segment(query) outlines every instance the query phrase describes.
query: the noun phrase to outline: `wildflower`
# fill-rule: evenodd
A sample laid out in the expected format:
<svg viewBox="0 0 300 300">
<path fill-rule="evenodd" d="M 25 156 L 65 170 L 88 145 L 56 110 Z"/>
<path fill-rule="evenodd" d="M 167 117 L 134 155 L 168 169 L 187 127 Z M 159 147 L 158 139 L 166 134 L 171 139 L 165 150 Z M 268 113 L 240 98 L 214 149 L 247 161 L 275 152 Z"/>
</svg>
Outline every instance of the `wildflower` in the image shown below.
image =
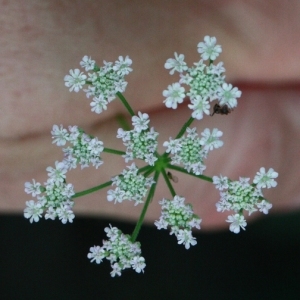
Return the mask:
<svg viewBox="0 0 300 300">
<path fill-rule="evenodd" d="M 28 219 L 29 219 L 30 223 L 34 222 L 38 222 L 39 220 L 42 216 L 43 211 L 42 206 L 40 203 L 36 202 L 33 201 L 35 200 L 29 200 L 31 201 L 26 201 L 27 208 L 24 209 L 24 217 Z"/>
<path fill-rule="evenodd" d="M 209 60 L 215 60 L 219 55 L 222 51 L 222 49 L 220 45 L 216 45 L 216 38 L 214 37 L 205 36 L 204 38 L 204 42 L 200 42 L 198 45 L 198 52 L 201 53 L 201 57 L 205 60 L 211 59 Z"/>
<path fill-rule="evenodd" d="M 88 77 L 86 75 L 78 69 L 72 70 L 72 69 L 69 71 L 70 75 L 66 75 L 64 78 L 65 82 L 65 86 L 70 87 L 69 91 L 72 92 L 73 90 L 76 92 L 78 92 L 82 88 L 85 83 L 85 79 Z"/>
<path fill-rule="evenodd" d="M 245 218 L 244 220 L 244 216 L 239 214 L 234 214 L 236 215 L 230 215 L 226 221 L 227 222 L 231 223 L 229 228 L 231 232 L 237 233 L 236 234 L 240 232 L 240 228 L 242 228 L 244 231 L 247 224 Z"/>
<path fill-rule="evenodd" d="M 188 68 L 185 62 L 184 61 L 184 55 L 182 54 L 178 55 L 176 52 L 174 53 L 175 59 L 171 58 L 167 60 L 164 66 L 167 69 L 171 69 L 169 73 L 172 75 L 173 75 L 175 71 L 176 71 L 180 73 L 184 71 Z"/>
<path fill-rule="evenodd" d="M 193 209 L 191 204 L 184 204 L 185 198 L 176 195 L 173 200 L 163 199 L 159 202 L 162 207 L 162 213 L 159 220 L 154 223 L 158 229 L 167 229 L 168 225 L 172 228 L 170 234 L 174 234 L 177 238 L 179 244 L 184 244 L 186 249 L 189 249 L 191 245 L 195 245 L 197 242 L 193 236 L 191 231 L 193 227 L 200 229 L 200 225 L 201 221 L 198 216 L 194 214 Z"/>
<path fill-rule="evenodd" d="M 264 167 L 262 167 L 255 177 L 253 181 L 253 183 L 257 185 L 257 188 L 268 188 L 275 187 L 277 186 L 277 182 L 274 179 L 278 177 L 278 173 L 273 170 L 275 169 L 271 168 L 269 169 L 267 173 Z"/>
<path fill-rule="evenodd" d="M 178 103 L 182 103 L 184 98 L 185 98 L 185 92 L 184 94 L 185 89 L 178 83 L 174 83 L 174 84 L 168 86 L 168 90 L 164 90 L 163 92 L 163 96 L 167 98 L 163 101 L 165 103 L 166 107 L 176 109 Z"/>
<path fill-rule="evenodd" d="M 242 93 L 236 87 L 234 88 L 233 89 L 231 84 L 223 83 L 222 86 L 219 87 L 217 91 L 217 95 L 219 99 L 219 103 L 222 107 L 222 105 L 226 105 L 231 109 L 237 106 L 237 102 L 236 98 L 238 98 L 240 97 Z"/>
<path fill-rule="evenodd" d="M 103 247 L 97 246 L 91 247 L 89 252 L 87 256 L 91 261 L 100 264 L 105 258 L 110 261 L 112 269 L 111 276 L 115 277 L 116 275 L 121 276 L 121 271 L 125 269 L 130 267 L 136 271 L 137 273 L 144 272 L 144 268 L 146 267 L 145 260 L 141 255 L 141 247 L 139 242 L 132 242 L 130 236 L 122 233 L 117 227 L 112 227 L 110 224 L 110 227 L 106 227 L 105 230 L 108 240 L 103 241 Z"/>
</svg>

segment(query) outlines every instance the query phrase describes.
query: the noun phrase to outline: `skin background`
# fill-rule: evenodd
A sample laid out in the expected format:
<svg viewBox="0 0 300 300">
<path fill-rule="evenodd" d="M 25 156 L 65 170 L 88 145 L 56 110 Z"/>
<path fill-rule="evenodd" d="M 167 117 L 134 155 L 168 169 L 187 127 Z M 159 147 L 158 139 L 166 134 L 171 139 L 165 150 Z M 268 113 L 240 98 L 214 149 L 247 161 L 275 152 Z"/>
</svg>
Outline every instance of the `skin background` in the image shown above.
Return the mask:
<svg viewBox="0 0 300 300">
<path fill-rule="evenodd" d="M 29 196 L 24 193 L 24 182 L 34 178 L 43 183 L 46 179 L 45 167 L 54 165 L 54 161 L 62 158 L 61 149 L 51 144 L 50 132 L 53 124 L 78 125 L 88 133 L 98 136 L 106 146 L 123 150 L 121 143 L 114 137 L 119 126 L 115 120 L 116 114 L 125 112 L 120 104 L 115 100 L 104 114 L 98 115 L 90 112 L 89 102 L 83 93 L 70 93 L 64 85 L 63 78 L 71 68 L 77 68 L 83 55 L 89 55 L 100 64 L 103 60 L 115 61 L 119 55 L 129 55 L 133 62 L 134 71 L 127 77 L 128 85 L 125 95 L 135 110 L 149 113 L 152 125 L 160 134 L 160 143 L 177 133 L 182 124 L 190 116 L 190 110 L 181 105 L 176 111 L 166 109 L 163 104 L 162 91 L 170 84 L 177 81 L 178 77 L 169 75 L 163 66 L 167 58 L 173 57 L 174 51 L 184 54 L 189 65 L 200 58 L 195 45 L 206 35 L 216 36 L 223 49 L 220 59 L 225 64 L 227 81 L 237 86 L 243 93 L 237 108 L 228 116 L 205 117 L 203 121 L 195 122 L 200 133 L 206 127 L 212 128 L 216 127 L 223 131 L 224 146 L 210 154 L 205 175 L 211 176 L 221 174 L 237 180 L 239 176 L 253 177 L 261 166 L 272 167 L 279 173 L 278 187 L 264 194 L 274 204 L 273 211 L 297 209 L 299 205 L 299 175 L 300 123 L 299 81 L 300 69 L 299 36 L 300 22 L 299 17 L 300 5 L 298 1 L 265 1 L 174 1 L 170 2 L 156 1 L 88 1 L 14 1 L 0 1 L 1 14 L 0 19 L 0 89 L 0 211 L 22 213 Z M 210 184 L 174 173 L 180 180 L 175 186 L 178 193 L 185 196 L 203 220 L 201 228 L 210 229 L 225 226 L 226 214 L 217 213 L 215 209 L 218 193 Z M 76 200 L 75 213 L 131 219 L 136 219 L 141 208 L 128 203 L 113 205 L 106 200 L 106 191 L 102 191 Z M 108 180 L 111 176 L 119 173 L 125 166 L 122 159 L 103 155 L 104 165 L 97 171 L 91 169 L 73 171 L 67 179 L 75 185 L 76 192 Z M 147 220 L 152 221 L 160 216 L 158 200 L 170 195 L 159 182 L 159 189 L 147 214 Z"/>
</svg>

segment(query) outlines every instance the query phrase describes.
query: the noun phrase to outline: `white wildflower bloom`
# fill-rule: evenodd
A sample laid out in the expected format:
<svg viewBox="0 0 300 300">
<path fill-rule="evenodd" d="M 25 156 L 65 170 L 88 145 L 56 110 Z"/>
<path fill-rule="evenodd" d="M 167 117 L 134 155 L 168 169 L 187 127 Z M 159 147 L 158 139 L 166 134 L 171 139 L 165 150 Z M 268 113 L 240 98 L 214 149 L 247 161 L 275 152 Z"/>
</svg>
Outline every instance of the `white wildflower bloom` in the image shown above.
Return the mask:
<svg viewBox="0 0 300 300">
<path fill-rule="evenodd" d="M 174 54 L 175 58 L 169 58 L 166 62 L 164 66 L 167 69 L 171 69 L 169 73 L 172 75 L 173 75 L 175 71 L 179 72 L 180 73 L 188 69 L 188 68 L 185 62 L 184 61 L 184 56 L 183 54 L 179 54 L 179 55 L 175 52 Z"/>
<path fill-rule="evenodd" d="M 88 258 L 91 259 L 91 262 L 101 263 L 105 257 L 110 263 L 112 268 L 111 276 L 113 277 L 117 275 L 121 277 L 121 271 L 127 268 L 132 268 L 138 273 L 143 272 L 146 265 L 145 260 L 141 255 L 141 246 L 139 242 L 132 242 L 130 236 L 123 234 L 118 228 L 110 226 L 104 229 L 107 234 L 108 240 L 103 240 L 103 247 L 95 246 L 90 248 L 90 253 L 88 253 Z"/>
<path fill-rule="evenodd" d="M 116 263 L 112 265 L 112 270 L 110 274 L 111 274 L 111 277 L 115 277 L 116 275 L 121 276 L 121 270 L 122 270 L 119 264 Z"/>
<path fill-rule="evenodd" d="M 221 76 L 223 72 L 224 74 L 226 70 L 225 69 L 223 65 L 224 65 L 223 62 L 220 62 L 216 65 L 211 64 L 208 69 L 208 73 L 218 75 L 216 76 Z"/>
<path fill-rule="evenodd" d="M 262 200 L 261 202 L 257 204 L 257 206 L 259 209 L 259 211 L 265 213 L 263 214 L 268 214 L 269 210 L 270 209 L 272 208 L 272 204 L 266 201 L 267 200 Z"/>
<path fill-rule="evenodd" d="M 55 220 L 56 216 L 57 218 L 57 213 L 55 209 L 51 206 L 47 209 L 47 210 L 45 214 L 45 218 L 46 220 L 48 219 Z"/>
<path fill-rule="evenodd" d="M 220 177 L 216 176 L 214 176 L 212 177 L 213 181 L 213 183 L 216 187 L 218 190 L 222 191 L 224 189 L 228 189 L 229 185 L 228 187 L 228 178 L 225 176 L 220 175 Z"/>
<path fill-rule="evenodd" d="M 128 57 L 130 56 L 126 56 L 124 60 L 123 56 L 119 56 L 119 60 L 115 61 L 115 65 L 113 66 L 113 70 L 117 72 L 118 74 L 122 76 L 127 75 L 132 71 L 132 68 L 129 66 L 132 64 L 132 60 Z"/>
<path fill-rule="evenodd" d="M 177 234 L 178 244 L 183 244 L 187 250 L 188 248 L 189 250 L 190 246 L 193 246 L 197 244 L 196 238 L 192 236 L 192 232 L 188 230 L 184 229 L 185 230 L 179 230 L 179 233 Z"/>
<path fill-rule="evenodd" d="M 196 228 L 200 229 L 200 225 L 201 221 L 198 216 L 194 214 L 193 209 L 191 204 L 185 204 L 185 198 L 177 195 L 172 199 L 174 200 L 162 199 L 159 203 L 162 208 L 162 213 L 158 221 L 153 222 L 158 229 L 166 229 L 169 225 L 171 228 L 170 235 L 175 234 L 178 240 L 178 243 L 185 245 L 186 249 L 189 249 L 190 245 L 194 245 L 197 243 L 194 237 L 192 237 L 191 232 L 192 228 Z"/>
<path fill-rule="evenodd" d="M 62 125 L 58 126 L 59 125 L 53 125 L 52 131 L 51 131 L 53 142 L 51 143 L 56 143 L 57 146 L 61 146 L 65 145 L 68 140 L 69 135 L 66 129 L 64 129 Z"/>
<path fill-rule="evenodd" d="M 238 90 L 238 88 L 232 86 L 231 84 L 223 83 L 223 85 L 222 86 L 218 88 L 217 93 L 219 99 L 219 103 L 222 107 L 222 105 L 226 105 L 231 109 L 237 106 L 237 98 L 241 97 L 242 92 Z"/>
<path fill-rule="evenodd" d="M 31 201 L 26 201 L 26 206 L 27 206 L 24 210 L 24 217 L 28 219 L 29 219 L 30 223 L 36 222 L 40 221 L 39 220 L 42 216 L 43 211 L 41 203 L 30 200 Z"/>
<path fill-rule="evenodd" d="M 95 65 L 95 61 L 90 58 L 92 57 L 88 57 L 86 54 L 82 59 L 81 63 L 80 61 L 80 66 L 85 69 L 85 71 L 93 70 Z"/>
<path fill-rule="evenodd" d="M 171 158 L 171 164 L 183 164 L 185 169 L 189 172 L 193 172 L 196 175 L 201 175 L 206 168 L 203 161 L 207 156 L 207 149 L 201 145 L 201 140 L 198 135 L 195 128 L 186 128 L 187 135 L 173 141 L 170 137 L 170 142 L 165 142 L 162 144 L 166 147 L 168 147 L 167 152 L 175 153 Z M 218 132 L 212 136 L 213 141 L 211 141 L 215 148 L 217 148 L 219 142 L 215 136 L 218 136 Z"/>
<path fill-rule="evenodd" d="M 107 199 L 109 202 L 114 201 L 114 203 L 119 203 L 123 202 L 124 199 L 126 194 L 124 190 L 122 190 L 118 187 L 116 187 L 115 190 L 108 190 L 107 195 Z"/>
<path fill-rule="evenodd" d="M 76 92 L 83 88 L 82 87 L 85 83 L 85 81 L 87 77 L 86 75 L 78 69 L 72 70 L 72 69 L 69 71 L 70 75 L 66 75 L 64 78 L 65 84 L 65 86 L 70 88 L 69 91 L 71 92 L 74 90 Z"/>
<path fill-rule="evenodd" d="M 205 60 L 211 59 L 209 60 L 215 60 L 219 55 L 222 51 L 222 49 L 220 45 L 216 45 L 216 38 L 214 37 L 205 36 L 204 38 L 204 42 L 202 42 L 198 43 L 198 52 L 201 53 L 201 57 Z"/>
<path fill-rule="evenodd" d="M 149 115 L 145 113 L 138 112 L 138 116 L 132 116 L 132 125 L 134 126 L 134 130 L 139 133 L 143 130 L 149 129 L 148 128 L 148 123 L 150 122 L 149 117 Z"/>
<path fill-rule="evenodd" d="M 95 247 L 90 247 L 90 253 L 88 253 L 87 257 L 92 261 L 90 262 L 94 262 L 94 261 L 98 264 L 100 264 L 105 257 L 105 253 L 104 249 L 99 246 L 93 246 Z"/>
<path fill-rule="evenodd" d="M 211 133 L 210 131 L 211 130 L 207 128 L 201 133 L 202 137 L 200 143 L 206 151 L 207 150 L 211 150 L 219 148 L 223 146 L 223 141 L 219 140 L 219 138 L 224 134 L 216 128 L 213 129 Z"/>
<path fill-rule="evenodd" d="M 55 164 L 55 168 L 54 168 L 50 166 L 46 168 L 46 170 L 48 173 L 49 178 L 55 183 L 57 184 L 61 183 L 65 181 L 67 171 L 66 167 L 63 162 L 56 161 Z"/>
<path fill-rule="evenodd" d="M 61 205 L 56 211 L 58 217 L 64 225 L 65 224 L 68 222 L 72 223 L 75 216 L 73 212 L 69 206 L 67 205 Z"/>
<path fill-rule="evenodd" d="M 240 228 L 242 228 L 244 231 L 247 224 L 245 218 L 244 220 L 244 216 L 239 214 L 234 214 L 236 215 L 230 215 L 226 221 L 226 222 L 231 223 L 229 227 L 230 231 L 236 233 L 236 234 L 240 232 Z"/>
<path fill-rule="evenodd" d="M 37 183 L 33 178 L 32 180 L 32 184 L 31 182 L 27 182 L 23 185 L 25 185 L 25 191 L 27 194 L 31 194 L 34 198 L 35 197 L 40 194 L 41 194 L 41 185 L 38 181 Z"/>
<path fill-rule="evenodd" d="M 210 113 L 210 105 L 208 100 L 204 98 L 203 98 L 199 95 L 198 94 L 195 98 L 191 99 L 191 104 L 188 105 L 189 108 L 193 110 L 192 117 L 198 120 L 202 119 L 203 117 L 203 113 L 205 113 L 207 115 L 211 114 Z"/>
<path fill-rule="evenodd" d="M 163 96 L 167 98 L 162 102 L 165 103 L 166 107 L 176 109 L 178 104 L 183 102 L 183 100 L 185 97 L 185 89 L 179 83 L 175 83 L 173 84 L 168 86 L 168 90 L 164 90 L 163 92 Z"/>
<path fill-rule="evenodd" d="M 99 114 L 103 112 L 101 111 L 107 110 L 107 107 L 108 101 L 104 99 L 104 95 L 101 94 L 96 97 L 94 97 L 92 102 L 90 103 L 91 109 L 91 111 L 96 113 Z"/>
<path fill-rule="evenodd" d="M 152 126 L 149 131 L 148 125 L 149 121 L 149 117 L 147 114 L 143 114 L 139 111 L 139 116 L 132 116 L 132 122 L 134 129 L 129 131 L 125 131 L 119 127 L 118 131 L 117 138 L 122 138 L 123 143 L 126 147 L 126 154 L 121 156 L 125 157 L 124 158 L 126 163 L 131 160 L 135 158 L 141 159 L 147 162 L 148 164 L 153 165 L 157 159 L 156 155 L 156 151 L 158 143 L 157 140 L 158 134 Z"/>
<path fill-rule="evenodd" d="M 155 221 L 154 224 L 157 228 L 158 230 L 163 229 L 167 229 L 168 225 L 168 223 L 161 215 L 160 219 Z"/>
<path fill-rule="evenodd" d="M 137 257 L 133 257 L 131 261 L 131 265 L 132 267 L 137 273 L 144 272 L 144 269 L 146 266 L 144 257 L 139 257 L 135 256 Z"/>
<path fill-rule="evenodd" d="M 115 176 L 112 180 L 112 185 L 116 185 L 115 190 L 109 190 L 107 194 L 107 201 L 111 201 L 115 200 L 115 203 L 125 201 L 123 200 L 135 201 L 135 205 L 143 202 L 142 199 L 147 195 L 148 189 L 154 182 L 152 178 L 150 180 L 145 177 L 141 174 L 138 174 L 138 169 L 134 163 L 133 163 L 121 172 L 121 176 Z"/>
<path fill-rule="evenodd" d="M 264 167 L 261 167 L 260 170 L 255 177 L 253 181 L 254 184 L 256 184 L 258 189 L 263 188 L 268 188 L 275 187 L 277 186 L 277 182 L 274 179 L 278 177 L 278 173 L 273 170 L 275 169 L 271 168 L 269 169 L 267 173 Z"/>
<path fill-rule="evenodd" d="M 181 150 L 181 146 L 180 139 L 177 139 L 173 140 L 170 136 L 169 141 L 170 142 L 166 141 L 163 144 L 164 147 L 168 147 L 167 148 L 166 152 L 168 153 L 175 154 Z"/>
</svg>

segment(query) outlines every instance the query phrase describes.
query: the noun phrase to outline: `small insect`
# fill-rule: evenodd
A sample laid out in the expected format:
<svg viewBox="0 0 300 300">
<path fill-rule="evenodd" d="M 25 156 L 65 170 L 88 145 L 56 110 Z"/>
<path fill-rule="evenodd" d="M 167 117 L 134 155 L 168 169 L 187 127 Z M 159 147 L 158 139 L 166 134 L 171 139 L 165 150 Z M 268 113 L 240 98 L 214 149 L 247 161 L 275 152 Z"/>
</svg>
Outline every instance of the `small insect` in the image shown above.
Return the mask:
<svg viewBox="0 0 300 300">
<path fill-rule="evenodd" d="M 175 183 L 179 182 L 178 181 L 178 177 L 174 175 L 170 172 L 168 170 L 167 175 L 169 178 L 170 179 Z"/>
<path fill-rule="evenodd" d="M 233 110 L 229 108 L 226 104 L 222 106 L 218 105 L 220 104 L 215 104 L 213 109 L 213 113 L 210 115 L 213 116 L 215 114 L 227 115 Z"/>
</svg>

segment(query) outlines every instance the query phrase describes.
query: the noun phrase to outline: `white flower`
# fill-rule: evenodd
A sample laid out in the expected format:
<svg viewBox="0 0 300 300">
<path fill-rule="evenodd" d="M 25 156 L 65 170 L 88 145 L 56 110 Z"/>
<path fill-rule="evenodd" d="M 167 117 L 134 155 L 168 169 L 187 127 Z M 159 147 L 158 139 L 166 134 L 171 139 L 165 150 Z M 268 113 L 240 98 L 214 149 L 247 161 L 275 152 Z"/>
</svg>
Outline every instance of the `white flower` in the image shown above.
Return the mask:
<svg viewBox="0 0 300 300">
<path fill-rule="evenodd" d="M 70 75 L 66 75 L 64 78 L 65 84 L 66 87 L 70 87 L 69 91 L 72 92 L 73 90 L 76 92 L 83 88 L 81 87 L 85 84 L 85 80 L 87 77 L 85 74 L 78 69 L 72 70 L 72 69 L 69 71 Z"/>
<path fill-rule="evenodd" d="M 173 75 L 175 71 L 176 71 L 180 73 L 188 69 L 188 68 L 185 62 L 184 61 L 184 56 L 183 54 L 179 54 L 179 56 L 175 51 L 174 56 L 175 54 L 175 59 L 173 58 L 169 58 L 166 62 L 164 66 L 167 69 L 171 69 L 169 73 L 172 75 Z"/>
<path fill-rule="evenodd" d="M 257 206 L 259 209 L 259 211 L 265 213 L 263 214 L 268 214 L 269 209 L 273 208 L 272 207 L 272 204 L 268 202 L 265 200 L 263 200 L 263 201 L 257 204 Z"/>
<path fill-rule="evenodd" d="M 210 105 L 208 100 L 204 98 L 203 98 L 199 95 L 198 95 L 190 100 L 192 104 L 189 104 L 188 107 L 193 110 L 192 117 L 198 120 L 202 119 L 203 117 L 203 113 L 207 114 L 208 116 L 210 113 Z"/>
<path fill-rule="evenodd" d="M 180 139 L 177 139 L 173 140 L 170 136 L 169 141 L 170 142 L 166 141 L 163 144 L 164 147 L 168 147 L 167 148 L 166 152 L 168 153 L 175 154 L 181 150 L 181 143 Z"/>
<path fill-rule="evenodd" d="M 219 98 L 219 103 L 221 106 L 226 104 L 229 108 L 233 108 L 237 106 L 237 102 L 236 98 L 238 98 L 241 96 L 242 92 L 238 90 L 238 88 L 232 86 L 231 84 L 223 83 L 221 88 L 220 86 L 217 91 L 217 95 Z"/>
<path fill-rule="evenodd" d="M 162 102 L 165 103 L 166 107 L 176 109 L 178 103 L 182 103 L 184 98 L 185 98 L 185 94 L 184 91 L 185 91 L 184 87 L 181 87 L 179 83 L 175 83 L 173 84 L 168 86 L 168 90 L 164 90 L 163 92 L 163 96 L 167 98 Z"/>
<path fill-rule="evenodd" d="M 115 61 L 115 65 L 113 66 L 113 70 L 117 72 L 121 76 L 129 74 L 132 70 L 133 69 L 129 67 L 132 63 L 132 61 L 127 55 L 124 60 L 123 56 L 119 56 L 119 60 Z"/>
<path fill-rule="evenodd" d="M 116 275 L 121 276 L 121 270 L 122 270 L 118 263 L 116 263 L 112 265 L 112 270 L 110 274 L 111 274 L 111 277 L 115 277 Z"/>
<path fill-rule="evenodd" d="M 85 71 L 93 70 L 95 65 L 95 61 L 90 58 L 92 57 L 88 57 L 86 54 L 82 59 L 81 63 L 80 61 L 80 66 L 83 68 L 85 68 Z"/>
<path fill-rule="evenodd" d="M 134 130 L 139 133 L 143 130 L 146 130 L 148 127 L 148 123 L 150 122 L 149 117 L 149 115 L 145 113 L 138 112 L 138 116 L 132 116 L 132 125 L 134 126 Z"/>
<path fill-rule="evenodd" d="M 277 182 L 273 179 L 278 177 L 278 173 L 273 170 L 275 169 L 271 168 L 269 169 L 267 173 L 264 167 L 261 167 L 260 170 L 254 178 L 253 183 L 257 184 L 257 187 L 258 189 L 263 188 L 268 188 L 275 187 L 277 186 Z"/>
<path fill-rule="evenodd" d="M 212 177 L 213 181 L 213 184 L 215 184 L 216 188 L 221 191 L 224 189 L 228 189 L 229 185 L 228 187 L 228 178 L 225 176 L 224 178 L 221 174 L 220 177 L 216 176 L 214 176 Z"/>
<path fill-rule="evenodd" d="M 144 269 L 146 266 L 144 257 L 137 256 L 135 257 L 131 260 L 131 265 L 132 267 L 137 273 L 144 272 Z"/>
<path fill-rule="evenodd" d="M 51 180 L 56 183 L 60 183 L 64 182 L 64 181 L 66 177 L 67 169 L 63 162 L 60 162 L 56 161 L 55 164 L 55 169 L 51 167 L 50 166 L 45 169 L 49 172 L 48 175 Z"/>
<path fill-rule="evenodd" d="M 63 126 L 62 125 L 58 126 L 59 125 L 53 125 L 52 131 L 51 131 L 53 142 L 51 143 L 56 143 L 57 146 L 61 146 L 65 145 L 68 140 L 69 134 L 67 130 L 63 128 Z"/>
<path fill-rule="evenodd" d="M 222 51 L 222 49 L 220 45 L 216 45 L 216 38 L 214 37 L 205 36 L 204 38 L 204 42 L 200 42 L 198 45 L 198 52 L 201 53 L 201 57 L 205 60 L 211 59 L 209 60 L 215 60 L 219 55 Z"/>
<path fill-rule="evenodd" d="M 90 253 L 88 253 L 87 257 L 92 261 L 90 262 L 94 262 L 94 261 L 98 264 L 100 264 L 105 257 L 104 253 L 105 251 L 99 246 L 93 246 L 95 247 L 90 247 Z"/>
<path fill-rule="evenodd" d="M 30 223 L 36 222 L 40 221 L 39 220 L 42 216 L 43 211 L 41 203 L 37 202 L 35 202 L 33 200 L 27 201 L 26 202 L 27 207 L 24 210 L 24 216 L 25 218 L 29 219 Z"/>
<path fill-rule="evenodd" d="M 104 95 L 102 94 L 101 94 L 98 96 L 93 98 L 93 100 L 90 104 L 91 108 L 92 106 L 91 111 L 92 111 L 98 114 L 100 114 L 102 111 L 107 110 L 107 104 L 108 104 L 107 100 L 104 99 Z"/>
<path fill-rule="evenodd" d="M 247 225 L 246 221 L 243 215 L 237 214 L 233 215 L 230 215 L 226 221 L 227 222 L 231 223 L 229 228 L 231 232 L 237 233 L 236 234 L 240 232 L 240 228 L 243 228 L 241 229 L 245 230 L 245 226 Z"/>
<path fill-rule="evenodd" d="M 38 181 L 37 183 L 33 178 L 33 183 L 27 182 L 25 184 L 25 191 L 27 194 L 31 194 L 34 198 L 35 197 L 40 194 L 41 194 L 41 185 Z"/>
<path fill-rule="evenodd" d="M 200 143 L 206 151 L 207 150 L 213 150 L 214 148 L 218 148 L 222 146 L 223 146 L 223 141 L 219 140 L 219 138 L 224 134 L 216 128 L 213 129 L 211 133 L 210 134 L 210 129 L 207 128 L 201 133 L 202 137 Z"/>
<path fill-rule="evenodd" d="M 191 231 L 189 230 L 183 229 L 185 230 L 179 230 L 179 231 L 176 236 L 178 240 L 178 244 L 182 244 L 185 245 L 185 248 L 188 249 L 191 247 L 189 246 L 193 246 L 197 244 L 195 237 L 193 237 Z"/>
<path fill-rule="evenodd" d="M 71 223 L 72 223 L 75 216 L 73 212 L 68 205 L 61 205 L 61 207 L 57 208 L 56 212 L 57 214 L 57 215 L 63 224 L 65 224 L 69 221 Z"/>
</svg>

